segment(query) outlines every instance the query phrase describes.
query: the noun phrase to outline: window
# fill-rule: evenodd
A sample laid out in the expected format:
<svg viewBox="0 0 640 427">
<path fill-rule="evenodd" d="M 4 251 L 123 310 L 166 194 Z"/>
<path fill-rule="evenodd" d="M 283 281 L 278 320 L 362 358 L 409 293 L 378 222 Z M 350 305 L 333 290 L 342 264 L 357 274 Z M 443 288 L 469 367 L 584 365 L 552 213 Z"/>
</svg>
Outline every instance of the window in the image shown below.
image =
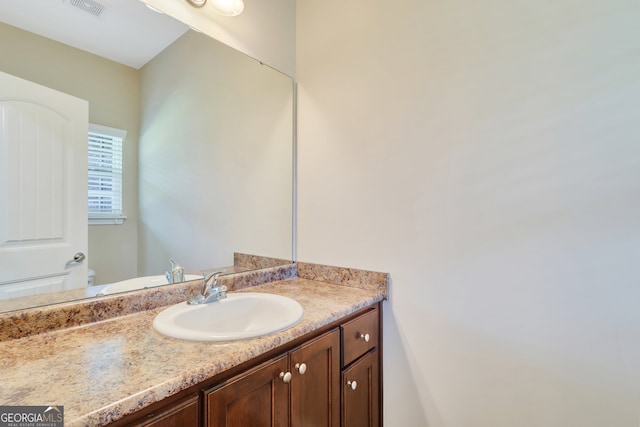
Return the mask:
<svg viewBox="0 0 640 427">
<path fill-rule="evenodd" d="M 89 124 L 88 145 L 88 204 L 89 224 L 122 224 L 127 217 L 123 215 L 122 204 L 122 144 L 127 135 L 126 131 L 99 125 Z"/>
</svg>

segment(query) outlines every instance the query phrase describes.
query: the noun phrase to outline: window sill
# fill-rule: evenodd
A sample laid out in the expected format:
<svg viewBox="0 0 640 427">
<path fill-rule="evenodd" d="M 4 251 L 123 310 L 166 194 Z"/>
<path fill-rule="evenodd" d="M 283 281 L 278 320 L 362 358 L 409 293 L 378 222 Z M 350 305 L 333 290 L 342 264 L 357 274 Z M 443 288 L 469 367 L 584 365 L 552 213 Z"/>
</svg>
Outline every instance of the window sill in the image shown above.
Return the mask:
<svg viewBox="0 0 640 427">
<path fill-rule="evenodd" d="M 114 216 L 90 216 L 88 219 L 88 225 L 121 225 L 127 217 L 123 215 Z"/>
</svg>

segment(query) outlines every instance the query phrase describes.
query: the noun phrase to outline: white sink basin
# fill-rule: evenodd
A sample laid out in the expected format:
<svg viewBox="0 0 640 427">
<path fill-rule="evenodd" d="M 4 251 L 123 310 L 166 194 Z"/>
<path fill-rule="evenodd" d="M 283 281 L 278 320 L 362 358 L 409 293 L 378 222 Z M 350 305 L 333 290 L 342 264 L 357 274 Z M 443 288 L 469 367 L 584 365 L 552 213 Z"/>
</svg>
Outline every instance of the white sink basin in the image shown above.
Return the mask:
<svg viewBox="0 0 640 427">
<path fill-rule="evenodd" d="M 169 283 L 164 275 L 158 275 L 156 276 L 151 276 L 139 277 L 113 283 L 102 289 L 97 295 L 104 295 L 141 289 L 169 284 Z M 202 276 L 196 275 L 188 275 L 184 275 L 184 281 L 196 280 L 197 279 L 202 279 Z"/>
<path fill-rule="evenodd" d="M 174 305 L 160 312 L 154 319 L 153 326 L 160 333 L 178 339 L 200 341 L 223 341 L 236 340 L 256 337 L 285 329 L 294 325 L 302 318 L 303 308 L 298 302 L 290 298 L 274 294 L 246 292 L 230 294 L 224 299 L 206 304 L 190 305 L 185 302 Z"/>
</svg>

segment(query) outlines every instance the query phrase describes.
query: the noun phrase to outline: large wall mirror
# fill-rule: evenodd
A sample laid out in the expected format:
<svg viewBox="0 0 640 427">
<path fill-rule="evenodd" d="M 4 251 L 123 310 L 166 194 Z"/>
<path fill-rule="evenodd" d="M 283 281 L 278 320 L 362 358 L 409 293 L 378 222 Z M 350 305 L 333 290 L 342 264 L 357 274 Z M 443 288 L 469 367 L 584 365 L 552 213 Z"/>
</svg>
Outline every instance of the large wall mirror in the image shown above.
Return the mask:
<svg viewBox="0 0 640 427">
<path fill-rule="evenodd" d="M 88 265 L 95 273 L 95 285 L 102 285 L 142 276 L 164 275 L 171 258 L 183 266 L 185 273 L 196 273 L 224 267 L 232 274 L 235 251 L 287 261 L 292 260 L 293 82 L 291 78 L 166 16 L 152 11 L 141 2 L 129 0 L 111 0 L 100 18 L 73 7 L 71 0 L 4 0 L 0 10 L 0 71 L 88 100 L 90 122 L 128 131 L 124 146 L 124 213 L 127 217 L 123 224 L 88 225 Z M 55 7 L 57 12 L 45 12 L 49 26 L 72 26 L 81 48 L 72 47 L 56 38 L 55 30 L 36 30 L 37 20 L 26 24 L 11 21 L 15 12 L 1 11 L 9 5 L 23 7 L 19 15 L 29 17 L 38 7 Z M 0 301 L 0 312 L 93 296 L 83 290 L 20 298 L 19 302 Z M 138 32 L 137 43 L 117 42 L 116 55 L 91 53 L 95 39 L 110 39 L 100 28 L 105 25 L 115 29 L 116 33 Z M 86 25 L 69 24 L 69 15 L 86 20 Z M 146 45 L 159 39 L 165 45 L 153 49 Z M 130 53 L 130 46 L 149 58 L 139 60 L 141 53 Z"/>
</svg>

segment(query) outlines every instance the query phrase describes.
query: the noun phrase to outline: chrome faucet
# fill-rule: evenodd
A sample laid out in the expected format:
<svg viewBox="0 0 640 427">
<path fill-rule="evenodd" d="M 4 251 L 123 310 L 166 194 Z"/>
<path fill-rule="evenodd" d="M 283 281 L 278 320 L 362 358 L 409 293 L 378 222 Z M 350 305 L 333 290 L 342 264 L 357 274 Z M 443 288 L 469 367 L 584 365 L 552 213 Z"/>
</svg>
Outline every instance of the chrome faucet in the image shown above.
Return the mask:
<svg viewBox="0 0 640 427">
<path fill-rule="evenodd" d="M 165 276 L 169 284 L 183 282 L 184 276 L 184 271 L 183 267 L 178 264 L 172 259 L 170 259 L 171 269 L 165 272 Z"/>
<path fill-rule="evenodd" d="M 204 304 L 224 299 L 226 296 L 227 287 L 223 285 L 218 286 L 217 282 L 218 278 L 226 270 L 219 270 L 210 273 L 203 277 L 203 289 L 200 293 L 190 298 L 186 303 L 191 305 Z M 213 282 L 210 285 L 209 282 Z"/>
</svg>

